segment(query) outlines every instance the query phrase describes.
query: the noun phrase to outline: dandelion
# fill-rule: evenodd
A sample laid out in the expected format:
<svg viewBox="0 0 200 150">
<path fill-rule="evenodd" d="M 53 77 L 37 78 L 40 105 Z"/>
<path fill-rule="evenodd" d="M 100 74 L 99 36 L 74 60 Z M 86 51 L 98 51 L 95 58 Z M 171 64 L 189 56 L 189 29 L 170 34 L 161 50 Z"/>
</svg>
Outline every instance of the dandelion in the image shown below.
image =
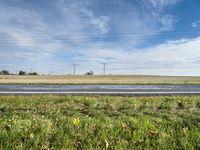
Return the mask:
<svg viewBox="0 0 200 150">
<path fill-rule="evenodd" d="M 73 120 L 73 124 L 77 126 L 80 124 L 80 119 L 78 118 L 74 118 Z"/>
</svg>

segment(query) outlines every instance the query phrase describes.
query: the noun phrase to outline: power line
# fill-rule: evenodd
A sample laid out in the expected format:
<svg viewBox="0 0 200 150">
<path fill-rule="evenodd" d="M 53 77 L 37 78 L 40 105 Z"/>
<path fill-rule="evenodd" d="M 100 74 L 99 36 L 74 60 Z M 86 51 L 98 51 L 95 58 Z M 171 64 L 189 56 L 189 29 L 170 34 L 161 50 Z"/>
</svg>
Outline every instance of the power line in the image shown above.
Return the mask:
<svg viewBox="0 0 200 150">
<path fill-rule="evenodd" d="M 167 35 L 178 35 L 189 34 L 187 35 L 194 34 L 199 34 L 194 30 L 189 30 L 191 31 L 185 30 L 181 30 L 183 31 L 165 31 L 161 32 L 145 33 L 120 33 L 118 34 L 110 33 L 106 35 L 95 34 L 91 34 L 86 36 L 76 34 L 70 35 L 52 35 L 52 37 L 51 38 L 47 37 L 43 37 L 39 36 L 28 37 L 22 36 L 23 37 L 5 36 L 0 36 L 0 39 L 20 39 L 25 40 L 30 39 L 46 40 L 44 39 L 53 40 L 68 40 L 69 38 L 66 38 L 70 36 L 70 40 L 71 39 L 83 39 L 106 38 L 116 38 L 133 37 L 138 37 L 143 36 L 141 37 L 150 36 L 154 36 L 158 34 Z"/>
<path fill-rule="evenodd" d="M 129 33 L 117 34 L 99 35 L 93 35 L 83 36 L 73 35 L 68 38 L 70 36 L 66 35 L 52 35 L 52 37 L 37 37 L 39 36 L 31 37 L 14 37 L 4 36 L 0 36 L 0 44 L 12 42 L 19 42 L 29 45 L 27 44 L 31 44 L 33 41 L 33 44 L 46 43 L 66 42 L 80 42 L 84 40 L 95 41 L 101 41 L 108 40 L 106 41 L 119 40 L 133 40 L 139 38 L 149 38 L 159 36 L 161 35 L 163 37 L 159 37 L 162 38 L 173 37 L 188 36 L 197 36 L 200 34 L 195 31 L 178 31 L 174 32 L 170 31 L 171 32 L 158 32 L 146 34 L 144 33 Z"/>
<path fill-rule="evenodd" d="M 63 39 L 47 40 L 49 39 L 45 40 L 46 39 L 42 40 L 33 41 L 25 40 L 0 40 L 0 44 L 4 44 L 5 42 L 5 44 L 11 42 L 19 42 L 25 44 L 36 44 L 51 43 L 57 43 L 58 41 L 61 42 L 83 42 L 84 40 L 91 41 L 98 41 L 98 42 L 106 40 L 115 40 L 113 41 L 118 40 L 116 41 L 121 40 L 134 40 L 140 38 L 149 38 L 152 36 L 147 36 L 141 37 L 143 36 L 139 37 L 140 36 L 136 37 L 122 37 L 116 38 L 118 37 L 112 38 L 107 37 L 105 38 L 87 38 L 80 40 L 82 39 Z M 188 36 L 186 37 L 193 36 L 197 36 L 199 35 L 189 34 L 185 36 Z M 175 37 L 179 37 L 184 35 L 174 35 L 176 36 L 171 36 L 175 38 Z M 162 38 L 166 38 L 166 36 L 161 36 L 163 37 L 159 37 Z M 169 37 L 168 35 L 167 37 Z"/>
</svg>

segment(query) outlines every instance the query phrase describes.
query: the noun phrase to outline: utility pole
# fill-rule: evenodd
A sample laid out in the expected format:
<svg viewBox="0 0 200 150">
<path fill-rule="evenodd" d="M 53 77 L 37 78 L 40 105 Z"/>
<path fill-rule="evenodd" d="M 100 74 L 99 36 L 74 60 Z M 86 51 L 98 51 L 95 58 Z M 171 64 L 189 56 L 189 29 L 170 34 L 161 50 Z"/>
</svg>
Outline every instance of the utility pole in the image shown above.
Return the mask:
<svg viewBox="0 0 200 150">
<path fill-rule="evenodd" d="M 107 63 L 102 63 L 103 67 L 103 75 L 107 74 L 106 73 L 106 67 Z"/>
<path fill-rule="evenodd" d="M 73 64 L 73 73 L 75 76 L 76 72 L 76 66 L 78 66 L 78 64 Z"/>
</svg>

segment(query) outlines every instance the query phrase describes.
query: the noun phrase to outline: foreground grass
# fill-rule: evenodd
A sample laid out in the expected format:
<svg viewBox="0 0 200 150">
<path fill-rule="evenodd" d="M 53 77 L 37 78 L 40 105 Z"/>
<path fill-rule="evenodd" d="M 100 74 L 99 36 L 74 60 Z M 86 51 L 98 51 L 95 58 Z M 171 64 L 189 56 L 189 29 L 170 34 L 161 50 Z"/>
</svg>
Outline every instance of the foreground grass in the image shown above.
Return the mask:
<svg viewBox="0 0 200 150">
<path fill-rule="evenodd" d="M 0 96 L 0 149 L 200 149 L 200 97 L 196 96 L 192 97 L 186 97 L 182 96 L 178 97 L 121 97 L 99 96 L 84 97 L 82 96 Z"/>
</svg>

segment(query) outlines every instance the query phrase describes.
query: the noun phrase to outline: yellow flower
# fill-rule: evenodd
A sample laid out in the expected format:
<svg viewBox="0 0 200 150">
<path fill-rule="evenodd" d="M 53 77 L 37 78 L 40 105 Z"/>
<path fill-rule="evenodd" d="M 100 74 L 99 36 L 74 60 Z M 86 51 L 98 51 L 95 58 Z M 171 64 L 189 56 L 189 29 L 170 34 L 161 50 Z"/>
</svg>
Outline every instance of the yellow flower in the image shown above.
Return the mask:
<svg viewBox="0 0 200 150">
<path fill-rule="evenodd" d="M 32 132 L 29 137 L 32 139 L 34 138 L 34 134 Z"/>
<path fill-rule="evenodd" d="M 183 128 L 183 132 L 186 134 L 188 130 L 188 128 Z"/>
<path fill-rule="evenodd" d="M 73 120 L 73 124 L 77 126 L 80 124 L 80 119 L 78 118 L 74 118 Z"/>
</svg>

